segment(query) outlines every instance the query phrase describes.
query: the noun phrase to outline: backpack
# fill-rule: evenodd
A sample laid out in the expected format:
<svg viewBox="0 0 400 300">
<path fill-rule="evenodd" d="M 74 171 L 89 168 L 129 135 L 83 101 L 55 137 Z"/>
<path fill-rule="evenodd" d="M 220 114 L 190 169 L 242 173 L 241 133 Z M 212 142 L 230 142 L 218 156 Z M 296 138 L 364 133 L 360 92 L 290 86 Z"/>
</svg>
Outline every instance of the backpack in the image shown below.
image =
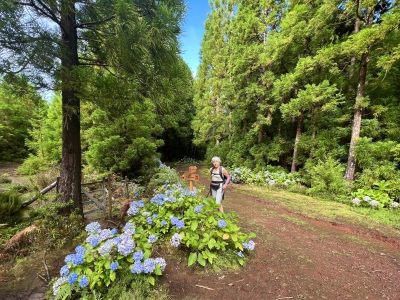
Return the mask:
<svg viewBox="0 0 400 300">
<path fill-rule="evenodd" d="M 222 166 L 220 166 L 219 169 L 219 174 L 221 178 L 222 179 L 224 184 L 225 184 L 227 179 L 224 175 L 222 171 Z M 210 168 L 210 172 L 212 175 L 212 172 L 213 168 Z M 228 184 L 230 184 L 230 180 L 231 181 L 230 179 L 228 182 Z M 230 175 L 229 172 L 228 174 Z M 231 176 L 229 177 L 231 178 Z"/>
</svg>

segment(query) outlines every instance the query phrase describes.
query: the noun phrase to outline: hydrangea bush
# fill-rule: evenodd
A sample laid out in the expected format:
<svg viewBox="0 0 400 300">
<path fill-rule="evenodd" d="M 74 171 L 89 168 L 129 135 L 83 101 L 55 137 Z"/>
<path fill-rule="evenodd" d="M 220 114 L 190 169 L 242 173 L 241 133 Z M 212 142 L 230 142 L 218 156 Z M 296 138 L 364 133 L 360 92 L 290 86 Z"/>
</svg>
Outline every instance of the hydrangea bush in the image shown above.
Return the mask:
<svg viewBox="0 0 400 300">
<path fill-rule="evenodd" d="M 298 174 L 288 173 L 282 170 L 271 170 L 261 171 L 255 172 L 249 168 L 243 167 L 238 167 L 233 169 L 235 170 L 231 173 L 232 178 L 232 182 L 237 183 L 241 183 L 252 184 L 260 186 L 274 186 L 280 188 L 286 188 L 299 182 L 300 182 L 300 178 Z"/>
<path fill-rule="evenodd" d="M 255 244 L 251 239 L 256 235 L 242 233 L 237 225 L 236 213 L 221 214 L 213 200 L 196 197 L 196 191 L 189 191 L 178 184 L 166 184 L 156 190 L 154 196 L 148 201 L 137 200 L 132 202 L 127 212 L 128 221 L 119 233 L 116 229 L 102 229 L 99 223 L 95 222 L 88 224 L 85 229 L 87 236 L 84 242 L 75 248 L 75 253 L 68 255 L 65 259 L 65 264 L 60 271 L 60 277 L 53 283 L 53 294 L 56 299 L 66 299 L 71 295 L 79 295 L 83 298 L 90 293 L 104 291 L 117 280 L 120 269 L 129 269 L 132 274 L 146 278 L 150 284 L 155 284 L 155 275 L 161 275 L 166 266 L 166 261 L 160 257 L 153 258 L 152 248 L 155 243 L 165 245 L 164 241 L 169 241 L 170 247 L 179 247 L 186 248 L 190 253 L 188 260 L 188 266 L 197 263 L 202 266 L 213 263 L 213 260 L 227 250 L 237 251 L 237 262 L 243 266 L 245 255 L 254 250 Z"/>
<path fill-rule="evenodd" d="M 353 206 L 364 207 L 376 208 L 377 209 L 385 207 L 386 208 L 394 209 L 398 208 L 399 204 L 391 199 L 387 193 L 382 191 L 368 188 L 363 188 L 356 191 L 352 193 L 351 203 Z"/>
</svg>

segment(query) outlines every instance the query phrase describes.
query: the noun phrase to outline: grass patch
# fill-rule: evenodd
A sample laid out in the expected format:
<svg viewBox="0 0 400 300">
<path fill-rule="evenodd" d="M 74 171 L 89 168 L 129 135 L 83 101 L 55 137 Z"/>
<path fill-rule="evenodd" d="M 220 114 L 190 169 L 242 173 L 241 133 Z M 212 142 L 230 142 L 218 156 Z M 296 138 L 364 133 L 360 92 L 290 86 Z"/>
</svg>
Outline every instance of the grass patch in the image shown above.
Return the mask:
<svg viewBox="0 0 400 300">
<path fill-rule="evenodd" d="M 276 190 L 266 187 L 261 187 L 246 185 L 235 185 L 235 188 L 242 193 L 278 203 L 282 206 L 292 211 L 311 218 L 323 221 L 340 223 L 344 222 L 361 226 L 370 229 L 383 230 L 380 228 L 383 224 L 391 227 L 384 229 L 386 235 L 400 236 L 399 226 L 400 222 L 400 212 L 391 210 L 382 209 L 378 210 L 369 208 L 355 207 L 345 204 L 332 201 L 309 197 L 305 195 L 295 194 L 281 190 Z"/>
</svg>

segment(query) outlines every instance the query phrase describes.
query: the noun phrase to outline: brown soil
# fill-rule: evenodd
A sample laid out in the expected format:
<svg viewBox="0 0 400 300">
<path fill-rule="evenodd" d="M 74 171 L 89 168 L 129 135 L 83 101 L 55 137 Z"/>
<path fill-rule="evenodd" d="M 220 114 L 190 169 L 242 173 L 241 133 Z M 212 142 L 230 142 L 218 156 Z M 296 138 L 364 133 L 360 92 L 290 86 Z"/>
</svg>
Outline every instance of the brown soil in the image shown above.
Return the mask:
<svg viewBox="0 0 400 300">
<path fill-rule="evenodd" d="M 257 234 L 255 251 L 244 267 L 237 271 L 203 272 L 186 267 L 186 259 L 172 254 L 165 256 L 168 266 L 159 281 L 168 288 L 171 298 L 176 299 L 345 299 L 400 299 L 400 234 L 388 237 L 383 234 L 384 230 L 376 231 L 348 224 L 328 222 L 312 219 L 282 207 L 275 201 L 262 199 L 240 193 L 237 185 L 230 184 L 225 197 L 224 205 L 226 212 L 237 211 L 242 232 L 253 232 Z M 0 284 L 0 299 L 44 299 L 42 298 L 33 298 L 34 294 L 46 285 L 33 274 L 34 278 L 30 278 L 31 285 L 21 285 L 18 293 L 6 298 Z M 209 179 L 200 175 L 200 181 L 195 183 L 195 186 L 206 186 Z M 179 172 L 188 169 L 179 167 Z"/>
</svg>

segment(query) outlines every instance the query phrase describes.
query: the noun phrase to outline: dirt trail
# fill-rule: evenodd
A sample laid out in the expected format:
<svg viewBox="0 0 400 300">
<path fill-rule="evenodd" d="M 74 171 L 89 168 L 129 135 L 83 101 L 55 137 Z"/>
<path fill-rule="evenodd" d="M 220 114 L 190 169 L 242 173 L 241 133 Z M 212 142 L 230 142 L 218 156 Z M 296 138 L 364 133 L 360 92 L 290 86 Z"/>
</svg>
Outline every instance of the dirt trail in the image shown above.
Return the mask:
<svg viewBox="0 0 400 300">
<path fill-rule="evenodd" d="M 226 274 L 212 274 L 204 276 L 197 275 L 185 268 L 186 262 L 170 261 L 162 280 L 168 287 L 172 296 L 176 299 L 394 299 L 400 299 L 400 239 L 381 236 L 369 233 L 365 229 L 325 222 L 308 218 L 282 208 L 276 202 L 264 200 L 239 193 L 235 185 L 231 184 L 225 198 L 224 206 L 228 212 L 233 210 L 237 212 L 243 232 L 255 232 L 258 237 L 254 239 L 256 246 L 253 257 L 244 268 L 237 272 Z M 207 185 L 208 179 L 201 176 L 198 184 Z"/>
</svg>

